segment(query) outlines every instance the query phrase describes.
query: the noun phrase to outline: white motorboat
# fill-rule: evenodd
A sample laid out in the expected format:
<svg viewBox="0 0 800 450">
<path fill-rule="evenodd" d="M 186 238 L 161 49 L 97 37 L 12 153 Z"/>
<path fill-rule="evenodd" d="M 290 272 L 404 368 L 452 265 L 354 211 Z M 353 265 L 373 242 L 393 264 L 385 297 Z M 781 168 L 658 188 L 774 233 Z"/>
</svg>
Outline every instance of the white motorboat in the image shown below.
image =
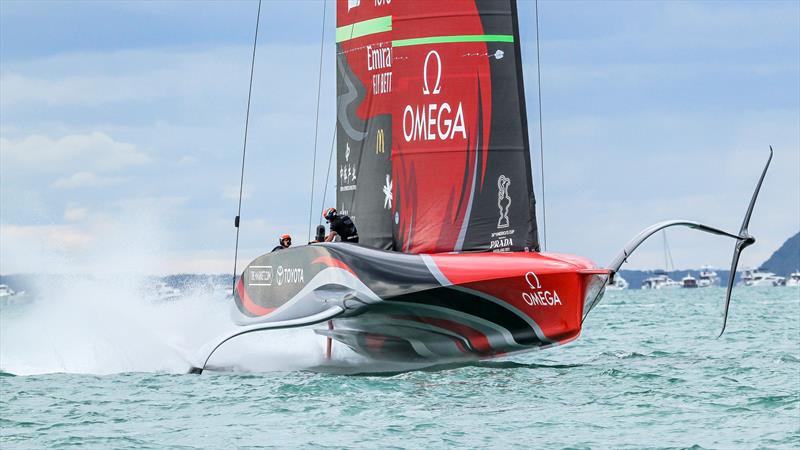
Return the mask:
<svg viewBox="0 0 800 450">
<path fill-rule="evenodd" d="M 688 272 L 686 276 L 682 278 L 681 283 L 683 288 L 697 288 L 699 287 L 698 280 L 689 273 Z"/>
<path fill-rule="evenodd" d="M 606 287 L 606 291 L 618 291 L 625 290 L 629 287 L 629 283 L 623 278 L 619 275 L 615 275 L 613 282 L 609 282 Z"/>
<path fill-rule="evenodd" d="M 744 271 L 740 284 L 744 286 L 758 287 L 769 286 L 779 286 L 785 284 L 785 278 L 777 275 L 771 272 L 762 271 L 761 269 L 748 269 Z"/>
<path fill-rule="evenodd" d="M 716 272 L 708 266 L 704 266 L 701 270 L 698 277 L 697 282 L 697 287 L 704 287 L 719 286 L 721 282 L 720 278 Z"/>
<path fill-rule="evenodd" d="M 789 275 L 785 280 L 785 285 L 788 287 L 800 287 L 800 271 L 796 271 L 789 274 Z"/>
<path fill-rule="evenodd" d="M 14 290 L 6 284 L 0 284 L 0 304 L 6 305 L 11 304 L 17 303 L 24 299 L 25 291 L 20 291 L 18 292 Z"/>
<path fill-rule="evenodd" d="M 668 276 L 665 272 L 657 272 L 654 276 L 646 278 L 642 283 L 641 289 L 669 289 L 678 288 L 682 287 L 682 283 L 671 279 Z"/>
</svg>

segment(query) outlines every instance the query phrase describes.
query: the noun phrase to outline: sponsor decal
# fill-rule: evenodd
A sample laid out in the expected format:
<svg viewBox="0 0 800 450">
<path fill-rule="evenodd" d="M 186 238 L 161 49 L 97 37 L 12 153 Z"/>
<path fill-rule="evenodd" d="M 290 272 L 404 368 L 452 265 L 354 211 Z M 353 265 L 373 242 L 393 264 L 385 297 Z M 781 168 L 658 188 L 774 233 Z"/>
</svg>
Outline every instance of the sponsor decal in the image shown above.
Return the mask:
<svg viewBox="0 0 800 450">
<path fill-rule="evenodd" d="M 494 252 L 506 252 L 510 251 L 513 244 L 514 229 L 508 229 L 510 225 L 509 212 L 511 201 L 509 190 L 511 179 L 501 174 L 498 178 L 497 182 L 498 192 L 498 199 L 497 204 L 499 211 L 499 216 L 497 224 L 497 232 L 492 232 L 488 248 Z"/>
<path fill-rule="evenodd" d="M 348 12 L 352 9 L 360 5 L 360 0 L 348 0 Z"/>
<path fill-rule="evenodd" d="M 275 277 L 277 285 L 279 286 L 291 284 L 295 284 L 304 283 L 304 272 L 303 268 L 293 268 L 281 266 L 278 266 L 276 270 L 276 277 Z"/>
<path fill-rule="evenodd" d="M 250 266 L 248 269 L 249 280 L 248 285 L 251 286 L 271 286 L 273 281 L 273 270 L 272 266 Z"/>
<path fill-rule="evenodd" d="M 376 47 L 369 45 L 366 46 L 367 56 L 367 67 L 368 71 L 382 71 L 372 75 L 373 94 L 376 95 L 390 93 L 392 85 L 392 46 L 384 47 L 382 43 L 380 46 Z"/>
<path fill-rule="evenodd" d="M 339 174 L 340 182 L 340 191 L 356 190 L 356 185 L 354 184 L 356 180 L 356 170 L 354 164 L 344 164 L 340 166 Z"/>
<path fill-rule="evenodd" d="M 525 278 L 527 285 L 527 292 L 522 292 L 522 297 L 526 304 L 530 306 L 543 306 L 548 307 L 562 304 L 556 290 L 551 291 L 543 288 L 537 275 L 532 271 L 526 273 Z"/>
<path fill-rule="evenodd" d="M 392 0 L 374 0 L 374 6 L 378 7 L 383 6 L 390 5 Z"/>
<path fill-rule="evenodd" d="M 508 191 L 509 186 L 511 182 L 510 178 L 509 178 L 504 175 L 500 175 L 497 182 L 498 188 L 498 207 L 500 211 L 500 216 L 498 222 L 497 228 L 500 229 L 509 227 L 509 219 L 508 215 L 511 202 L 511 198 Z"/>
<path fill-rule="evenodd" d="M 340 165 L 339 174 L 339 178 L 340 192 L 348 191 L 356 189 L 355 180 L 356 182 L 356 168 L 355 164 L 349 164 L 349 157 L 351 153 L 349 142 L 346 142 L 345 159 L 345 164 Z"/>
<path fill-rule="evenodd" d="M 494 252 L 505 252 L 510 251 L 510 248 L 513 244 L 513 235 L 515 232 L 515 230 L 505 230 L 503 231 L 495 232 L 491 234 L 490 246 L 490 250 Z"/>
<path fill-rule="evenodd" d="M 392 209 L 392 202 L 393 198 L 392 191 L 392 182 L 391 177 L 388 173 L 386 176 L 386 182 L 382 190 L 385 196 L 384 199 L 384 209 Z"/>
<path fill-rule="evenodd" d="M 376 155 L 385 153 L 385 133 L 384 129 L 380 128 L 382 129 L 378 129 L 376 137 L 376 150 L 375 148 Z"/>
<path fill-rule="evenodd" d="M 463 110 L 461 101 L 454 109 L 448 102 L 437 103 L 434 98 L 430 103 L 419 105 L 406 105 L 404 109 L 402 123 L 405 142 L 420 141 L 451 140 L 458 136 L 466 140 L 466 131 Z M 436 50 L 431 50 L 426 56 L 423 67 L 423 95 L 439 95 L 442 88 L 442 59 Z"/>
<path fill-rule="evenodd" d="M 440 83 L 441 81 L 441 71 L 442 67 L 440 55 L 435 50 L 431 50 L 426 56 L 423 68 L 423 84 L 424 82 L 423 91 L 423 95 L 430 95 L 431 91 L 429 90 L 428 81 L 428 72 L 429 62 L 431 58 L 435 56 L 437 73 L 433 91 L 433 94 L 439 94 L 441 89 Z"/>
<path fill-rule="evenodd" d="M 248 269 L 249 281 L 248 286 L 273 286 L 273 284 L 280 286 L 292 284 L 304 283 L 304 269 L 287 267 L 281 265 L 273 270 L 273 266 L 250 266 Z"/>
</svg>

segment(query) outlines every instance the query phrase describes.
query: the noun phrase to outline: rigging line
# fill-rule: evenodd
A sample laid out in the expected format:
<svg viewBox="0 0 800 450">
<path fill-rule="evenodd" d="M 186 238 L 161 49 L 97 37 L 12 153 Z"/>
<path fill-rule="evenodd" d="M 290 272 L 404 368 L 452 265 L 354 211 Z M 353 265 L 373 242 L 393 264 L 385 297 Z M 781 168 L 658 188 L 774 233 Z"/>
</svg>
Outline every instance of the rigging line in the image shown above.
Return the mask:
<svg viewBox="0 0 800 450">
<path fill-rule="evenodd" d="M 322 203 L 323 203 L 323 208 L 325 208 L 326 194 L 327 194 L 329 179 L 334 151 L 335 146 L 338 127 L 335 126 L 332 140 L 330 150 L 328 165 L 324 187 Z M 322 217 L 320 214 L 318 225 L 322 225 Z"/>
<path fill-rule="evenodd" d="M 337 133 L 338 129 L 338 117 L 337 122 L 334 127 L 334 131 L 331 144 L 328 166 L 326 174 L 326 180 L 324 185 L 322 207 L 326 208 L 325 202 L 327 193 L 333 155 L 336 142 Z M 349 39 L 352 39 L 355 27 L 351 27 Z M 320 214 L 318 225 L 322 225 L 322 217 Z M 338 53 L 335 56 L 337 57 L 337 65 L 338 63 Z M 338 51 L 338 47 L 335 49 Z"/>
<path fill-rule="evenodd" d="M 258 7 L 251 62 L 249 86 L 246 113 L 242 159 L 240 181 L 240 185 L 237 214 L 235 218 L 236 238 L 234 262 L 232 285 L 233 292 L 235 290 L 237 269 L 238 249 L 240 225 L 240 220 L 242 200 L 244 171 L 245 169 L 245 161 L 249 121 L 251 99 L 256 51 L 259 25 L 260 21 L 261 0 L 259 0 Z"/>
<path fill-rule="evenodd" d="M 314 145 L 312 164 L 311 196 L 310 200 L 309 211 L 308 236 L 308 241 L 311 242 L 311 230 L 313 218 L 313 207 L 316 170 L 317 143 L 319 124 L 319 117 L 321 90 L 321 82 L 324 44 L 325 24 L 327 1 L 323 0 L 323 8 L 321 40 L 320 45 L 319 66 L 318 81 L 317 100 L 315 124 Z"/>
<path fill-rule="evenodd" d="M 537 52 L 537 78 L 538 96 L 540 149 L 540 166 L 541 176 L 542 198 L 543 232 L 543 250 L 547 251 L 547 233 L 546 206 L 545 187 L 544 164 L 543 134 L 542 117 L 541 73 L 540 52 L 539 23 L 538 0 L 535 0 L 535 7 L 536 44 Z"/>
</svg>

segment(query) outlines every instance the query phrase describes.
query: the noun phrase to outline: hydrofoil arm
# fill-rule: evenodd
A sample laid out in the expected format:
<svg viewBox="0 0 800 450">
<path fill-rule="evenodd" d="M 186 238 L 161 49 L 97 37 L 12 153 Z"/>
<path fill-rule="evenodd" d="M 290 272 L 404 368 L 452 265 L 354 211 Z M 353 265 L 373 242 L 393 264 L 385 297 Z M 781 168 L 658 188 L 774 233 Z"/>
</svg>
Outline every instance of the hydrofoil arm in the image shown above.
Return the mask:
<svg viewBox="0 0 800 450">
<path fill-rule="evenodd" d="M 205 368 L 214 352 L 226 342 L 238 336 L 255 332 L 298 327 L 313 325 L 329 320 L 341 314 L 345 310 L 340 306 L 334 306 L 326 310 L 316 314 L 302 318 L 272 322 L 260 323 L 238 328 L 234 331 L 219 337 L 208 344 L 200 353 L 199 361 L 203 363 L 191 367 L 188 373 L 193 374 L 201 374 Z"/>
<path fill-rule="evenodd" d="M 628 242 L 608 267 L 611 281 L 630 255 L 646 240 L 655 233 L 663 229 L 674 226 L 683 226 L 709 233 L 728 237 L 736 240 L 731 262 L 730 275 L 728 281 L 724 308 L 723 327 L 718 337 L 724 333 L 726 326 L 733 285 L 741 253 L 744 249 L 755 242 L 755 238 L 749 234 L 748 228 L 755 204 L 773 155 L 773 150 L 770 145 L 770 153 L 754 191 L 747 209 L 740 229 L 738 234 L 731 233 L 699 222 L 687 220 L 673 220 L 657 223 L 643 230 Z"/>
</svg>

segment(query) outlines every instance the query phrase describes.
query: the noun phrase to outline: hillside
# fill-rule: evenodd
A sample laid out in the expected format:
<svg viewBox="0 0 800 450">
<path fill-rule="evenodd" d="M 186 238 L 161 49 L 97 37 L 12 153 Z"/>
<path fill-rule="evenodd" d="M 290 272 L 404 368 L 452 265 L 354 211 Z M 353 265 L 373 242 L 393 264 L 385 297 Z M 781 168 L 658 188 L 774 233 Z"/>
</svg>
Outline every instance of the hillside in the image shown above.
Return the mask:
<svg viewBox="0 0 800 450">
<path fill-rule="evenodd" d="M 760 266 L 765 269 L 775 273 L 781 276 L 786 276 L 793 271 L 800 270 L 800 232 L 788 239 L 779 249 L 774 252 L 770 258 Z"/>
</svg>

